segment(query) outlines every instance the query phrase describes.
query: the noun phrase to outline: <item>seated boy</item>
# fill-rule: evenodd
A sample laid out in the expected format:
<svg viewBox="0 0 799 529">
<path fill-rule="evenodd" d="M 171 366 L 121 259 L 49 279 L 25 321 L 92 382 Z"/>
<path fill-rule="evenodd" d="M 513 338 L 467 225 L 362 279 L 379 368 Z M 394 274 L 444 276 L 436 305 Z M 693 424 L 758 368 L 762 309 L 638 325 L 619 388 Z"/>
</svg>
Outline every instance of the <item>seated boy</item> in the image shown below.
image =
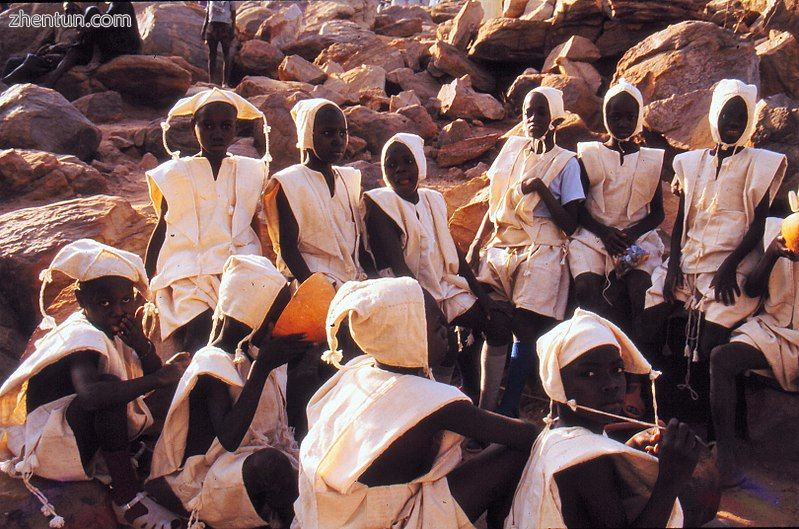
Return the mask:
<svg viewBox="0 0 799 529">
<path fill-rule="evenodd" d="M 677 496 L 688 482 L 697 463 L 699 441 L 687 425 L 672 419 L 660 438 L 658 450 L 659 460 L 651 455 L 611 439 L 603 434 L 603 426 L 615 420 L 601 413 L 621 414 L 625 392 L 625 372 L 653 376 L 651 367 L 631 341 L 615 325 L 593 313 L 577 309 L 573 318 L 560 324 L 539 339 L 537 346 L 542 384 L 550 400 L 551 412 L 546 420 L 548 424 L 536 441 L 513 501 L 511 512 L 505 523 L 505 529 L 529 529 L 543 527 L 682 527 L 683 515 Z M 553 405 L 557 408 L 557 417 L 553 419 Z"/>
<path fill-rule="evenodd" d="M 442 195 L 435 190 L 418 187 L 419 181 L 426 178 L 426 161 L 423 149 L 424 139 L 414 134 L 398 133 L 388 140 L 382 151 L 382 166 L 386 187 L 368 191 L 364 195 L 367 234 L 370 248 L 380 269 L 384 269 L 395 277 L 405 276 L 417 279 L 424 290 L 434 298 L 450 326 L 460 326 L 487 333 L 487 346 L 501 348 L 503 356 L 511 339 L 510 315 L 498 309 L 479 283 L 459 252 L 449 231 L 446 204 Z M 455 363 L 435 371 L 437 380 L 449 383 Z"/>
<path fill-rule="evenodd" d="M 324 357 L 341 369 L 313 397 L 308 406 L 309 433 L 301 445 L 300 462 L 299 498 L 295 505 L 298 526 L 307 529 L 337 529 L 343 527 L 473 529 L 473 524 L 486 510 L 489 529 L 501 527 L 520 472 L 537 431 L 533 425 L 481 410 L 456 388 L 430 380 L 430 369 L 440 363 L 447 350 L 446 324 L 434 302 L 412 278 L 402 277 L 345 283 L 332 301 L 327 320 L 329 350 Z M 365 353 L 341 367 L 336 334 L 342 321 L 348 318 L 350 334 Z M 492 447 L 462 464 L 460 444 L 464 436 L 505 445 Z"/>
<path fill-rule="evenodd" d="M 161 339 L 166 340 L 174 334 L 180 350 L 193 353 L 205 344 L 211 329 L 211 318 L 217 299 L 221 271 L 228 257 L 234 255 L 262 254 L 261 244 L 255 230 L 258 209 L 268 173 L 269 145 L 262 159 L 227 154 L 227 150 L 237 137 L 237 119 L 256 120 L 261 118 L 266 129 L 265 117 L 256 107 L 234 92 L 213 88 L 180 100 L 170 111 L 163 127 L 164 144 L 171 119 L 176 116 L 192 116 L 192 124 L 202 151 L 194 156 L 180 157 L 178 152 L 172 153 L 172 159 L 147 172 L 147 181 L 150 197 L 158 219 L 150 240 L 145 261 L 159 313 Z"/>
<path fill-rule="evenodd" d="M 691 151 L 677 155 L 674 160 L 675 179 L 680 192 L 680 203 L 671 238 L 671 253 L 669 259 L 652 273 L 652 286 L 646 293 L 644 321 L 646 335 L 657 336 L 672 312 L 684 306 L 688 313 L 685 355 L 689 357 L 685 363 L 666 372 L 671 386 L 678 382 L 691 391 L 692 396 L 707 404 L 708 358 L 713 347 L 727 342 L 732 328 L 754 312 L 759 301 L 740 289 L 758 259 L 757 244 L 762 238 L 767 213 L 785 174 L 786 160 L 785 155 L 745 146 L 755 128 L 756 87 L 729 78 L 719 82 L 714 90 L 709 115 L 710 126 L 716 148 Z M 681 370 L 691 370 L 691 362 L 702 362 L 690 374 L 690 380 Z M 701 412 L 707 409 L 706 404 L 695 408 Z"/>
<path fill-rule="evenodd" d="M 535 340 L 565 316 L 570 281 L 567 260 L 568 237 L 576 230 L 579 201 L 585 199 L 576 154 L 557 145 L 555 140 L 557 127 L 562 123 L 566 115 L 561 91 L 550 87 L 538 87 L 527 93 L 522 108 L 525 136 L 511 136 L 487 173 L 490 178 L 489 208 L 470 248 L 467 260 L 475 267 L 479 261 L 478 280 L 490 287 L 492 297 L 513 304 L 512 330 L 516 340 L 513 344 L 505 389 L 499 409 L 505 415 L 518 416 L 522 392 L 535 361 Z M 485 375 L 489 384 L 499 386 L 505 357 L 504 351 L 489 350 L 495 356 L 483 365 L 493 371 Z M 480 254 L 484 237 L 492 233 L 484 251 Z"/>
<path fill-rule="evenodd" d="M 191 511 L 191 520 L 201 520 L 218 529 L 246 528 L 264 526 L 288 528 L 293 518 L 292 504 L 297 496 L 297 446 L 287 424 L 285 406 L 285 363 L 306 351 L 307 345 L 296 335 L 280 338 L 271 336 L 273 326 L 291 296 L 285 279 L 264 256 L 231 256 L 225 265 L 214 323 L 219 332 L 211 337 L 212 343 L 198 351 L 180 382 L 154 453 L 149 489 L 182 510 Z"/>
<path fill-rule="evenodd" d="M 41 300 L 54 271 L 61 272 L 77 281 L 76 297 L 81 308 L 56 327 L 42 306 L 42 328 L 52 328 L 36 345 L 35 350 L 0 387 L 0 425 L 5 443 L 0 446 L 4 469 L 22 477 L 28 484 L 31 474 L 60 482 L 110 478 L 112 505 L 120 523 L 138 528 L 153 527 L 164 529 L 180 525 L 178 518 L 145 495 L 132 464 L 129 443 L 152 424 L 152 417 L 143 400 L 144 395 L 161 388 L 174 387 L 186 366 L 178 363 L 163 365 L 134 317 L 138 305 L 134 288 L 143 296 L 150 294 L 142 260 L 134 254 L 83 238 L 62 248 L 43 274 Z M 47 502 L 42 510 L 47 516 L 56 514 Z M 54 518 L 50 526 L 60 527 Z"/>
<path fill-rule="evenodd" d="M 611 137 L 608 141 L 579 143 L 577 148 L 587 198 L 580 208 L 580 226 L 570 242 L 568 259 L 575 286 L 575 293 L 578 305 L 618 323 L 629 332 L 639 333 L 646 291 L 651 285 L 651 272 L 662 263 L 663 245 L 656 230 L 664 218 L 660 179 L 664 150 L 640 147 L 630 140 L 643 130 L 643 99 L 637 88 L 622 79 L 606 93 L 603 106 L 605 125 Z M 623 271 L 614 265 L 635 245 L 648 254 L 643 262 L 633 263 Z"/>
<path fill-rule="evenodd" d="M 736 400 L 735 377 L 751 369 L 770 369 L 782 388 L 788 391 L 799 391 L 799 330 L 796 319 L 799 296 L 796 288 L 799 281 L 799 271 L 798 256 L 787 248 L 780 232 L 781 219 L 769 218 L 766 223 L 764 242 L 765 253 L 747 279 L 745 288 L 748 295 L 754 298 L 764 297 L 765 301 L 761 310 L 733 332 L 730 343 L 716 347 L 711 353 L 710 364 L 710 402 L 716 438 L 717 459 L 723 486 L 732 487 L 744 482 L 744 476 L 739 469 L 734 448 L 734 421 Z"/>
</svg>

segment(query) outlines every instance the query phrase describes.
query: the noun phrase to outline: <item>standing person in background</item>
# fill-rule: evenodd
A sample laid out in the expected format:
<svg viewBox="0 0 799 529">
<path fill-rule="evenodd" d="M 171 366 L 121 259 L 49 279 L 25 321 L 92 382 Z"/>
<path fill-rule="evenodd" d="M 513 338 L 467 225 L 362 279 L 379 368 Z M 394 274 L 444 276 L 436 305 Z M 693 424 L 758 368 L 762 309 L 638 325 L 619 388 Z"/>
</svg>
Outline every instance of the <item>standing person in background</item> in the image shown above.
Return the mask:
<svg viewBox="0 0 799 529">
<path fill-rule="evenodd" d="M 221 44 L 222 51 L 223 71 L 221 82 L 222 87 L 228 86 L 230 73 L 230 47 L 234 37 L 234 27 L 236 14 L 233 2 L 227 1 L 208 1 L 206 7 L 206 14 L 202 31 L 203 38 L 209 48 L 208 63 L 209 82 L 214 83 L 217 76 L 216 61 L 218 44 Z"/>
</svg>

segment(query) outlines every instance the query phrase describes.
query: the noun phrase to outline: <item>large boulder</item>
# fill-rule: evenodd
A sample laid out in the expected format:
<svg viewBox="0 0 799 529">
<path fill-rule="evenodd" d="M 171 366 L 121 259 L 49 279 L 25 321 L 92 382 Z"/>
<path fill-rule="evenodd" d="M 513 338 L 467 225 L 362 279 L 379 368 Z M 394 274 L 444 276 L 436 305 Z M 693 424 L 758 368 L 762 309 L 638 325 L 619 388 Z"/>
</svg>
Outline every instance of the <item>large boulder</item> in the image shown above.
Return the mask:
<svg viewBox="0 0 799 529">
<path fill-rule="evenodd" d="M 465 51 L 478 30 L 483 19 L 484 13 L 482 5 L 478 0 L 468 0 L 463 6 L 458 14 L 453 21 L 451 30 L 449 33 L 447 42 L 460 50 Z"/>
<path fill-rule="evenodd" d="M 237 52 L 235 60 L 243 75 L 266 75 L 276 77 L 278 67 L 284 59 L 284 55 L 282 51 L 274 45 L 269 42 L 260 40 L 249 40 L 244 42 Z"/>
<path fill-rule="evenodd" d="M 182 57 L 195 67 L 207 69 L 207 47 L 203 41 L 202 28 L 205 15 L 203 8 L 195 3 L 177 2 L 173 3 L 165 2 L 154 2 L 144 10 L 139 12 L 137 16 L 138 27 L 142 38 L 142 53 L 146 55 L 177 56 Z"/>
<path fill-rule="evenodd" d="M 402 18 L 398 20 L 382 14 L 377 17 L 375 25 L 375 32 L 380 35 L 396 37 L 408 37 L 421 32 L 423 28 L 423 22 L 421 18 Z"/>
<path fill-rule="evenodd" d="M 361 65 L 373 65 L 383 67 L 387 72 L 405 66 L 405 59 L 399 50 L 392 47 L 372 33 L 373 38 L 358 39 L 345 42 L 337 42 L 324 49 L 316 58 L 314 62 L 321 66 L 330 61 L 338 62 L 346 71 Z"/>
<path fill-rule="evenodd" d="M 278 68 L 278 78 L 282 81 L 297 81 L 312 84 L 318 84 L 324 82 L 327 77 L 327 75 L 321 68 L 297 55 L 291 55 L 285 57 Z"/>
<path fill-rule="evenodd" d="M 787 196 L 788 190 L 796 190 L 799 185 L 799 101 L 789 98 L 782 93 L 762 100 L 757 107 L 757 125 L 751 141 L 754 146 L 785 154 L 788 161 L 788 168 L 781 190 L 776 198 L 777 207 L 787 214 L 790 210 L 787 206 Z"/>
<path fill-rule="evenodd" d="M 470 56 L 488 62 L 515 62 L 528 63 L 542 60 L 545 56 L 545 50 L 547 34 L 550 27 L 549 22 L 506 18 L 495 18 L 486 22 L 481 26 L 475 39 L 469 48 Z"/>
<path fill-rule="evenodd" d="M 255 39 L 258 32 L 264 22 L 271 16 L 275 14 L 271 8 L 253 3 L 245 6 L 236 11 L 235 30 L 237 38 L 242 42 Z"/>
<path fill-rule="evenodd" d="M 302 29 L 303 15 L 302 10 L 295 4 L 293 3 L 287 7 L 281 9 L 266 19 L 257 30 L 255 38 L 262 40 L 267 40 L 280 49 L 284 50 L 290 45 L 295 42 Z"/>
<path fill-rule="evenodd" d="M 143 255 L 152 229 L 147 218 L 137 211 L 123 198 L 103 195 L 77 199 L 49 204 L 45 206 L 20 209 L 0 216 L 0 297 L 5 298 L 22 326 L 21 333 L 28 336 L 40 320 L 38 305 L 39 273 L 48 266 L 53 257 L 65 244 L 81 238 L 91 238 L 107 244 Z M 48 292 L 47 303 L 69 282 L 64 280 L 55 284 Z"/>
<path fill-rule="evenodd" d="M 386 78 L 387 82 L 397 85 L 404 91 L 413 90 L 423 103 L 429 99 L 437 96 L 441 86 L 427 71 L 416 73 L 409 68 L 399 68 L 388 73 Z"/>
<path fill-rule="evenodd" d="M 61 154 L 72 154 L 83 160 L 89 160 L 96 151 L 101 139 L 101 131 L 59 93 L 53 90 L 30 84 L 21 84 L 10 87 L 0 95 L 0 148 L 24 148 L 41 150 Z"/>
<path fill-rule="evenodd" d="M 441 114 L 451 118 L 458 118 L 484 120 L 502 120 L 505 116 L 505 110 L 502 104 L 491 95 L 478 93 L 473 89 L 469 75 L 454 80 L 450 83 L 441 87 L 437 97 L 441 104 Z"/>
<path fill-rule="evenodd" d="M 493 75 L 481 66 L 470 60 L 466 53 L 454 46 L 442 41 L 438 41 L 430 48 L 431 60 L 428 64 L 428 70 L 432 75 L 440 77 L 445 74 L 455 78 L 469 75 L 475 88 L 483 92 L 493 92 L 495 85 L 495 79 Z"/>
<path fill-rule="evenodd" d="M 347 119 L 348 127 L 352 134 L 366 140 L 369 151 L 376 154 L 381 152 L 382 147 L 390 137 L 397 133 L 412 130 L 414 126 L 411 120 L 406 117 L 396 113 L 382 113 L 380 113 L 360 105 L 343 110 Z"/>
<path fill-rule="evenodd" d="M 300 100 L 310 97 L 309 93 L 302 91 L 285 91 L 254 97 L 250 100 L 265 114 L 270 127 L 269 141 L 272 158 L 270 165 L 270 171 L 275 172 L 300 161 L 299 151 L 297 147 L 297 138 L 296 127 L 290 113 L 291 108 Z"/>
<path fill-rule="evenodd" d="M 460 165 L 467 161 L 477 158 L 490 150 L 495 146 L 501 135 L 500 133 L 483 135 L 467 138 L 460 141 L 449 144 L 439 148 L 436 160 L 439 167 L 450 167 Z"/>
<path fill-rule="evenodd" d="M 415 129 L 416 134 L 427 140 L 436 136 L 439 132 L 438 127 L 426 109 L 419 104 L 411 104 L 397 109 L 396 112 L 412 121 Z"/>
<path fill-rule="evenodd" d="M 120 121 L 123 117 L 123 103 L 122 98 L 118 92 L 110 90 L 91 94 L 82 97 L 72 102 L 75 107 L 90 120 L 94 123 L 107 123 Z"/>
<path fill-rule="evenodd" d="M 48 152 L 19 149 L 0 150 L 0 202 L 11 201 L 24 197 L 26 202 L 50 202 L 57 199 L 71 198 L 77 195 L 85 195 L 103 193 L 107 188 L 107 182 L 95 168 L 82 162 L 73 156 L 67 155 L 58 156 Z"/>
<path fill-rule="evenodd" d="M 541 70 L 542 73 L 552 73 L 556 71 L 558 65 L 565 60 L 583 62 L 593 62 L 601 58 L 600 51 L 593 42 L 583 37 L 577 36 L 573 36 L 565 42 L 554 48 L 547 57 Z"/>
<path fill-rule="evenodd" d="M 488 209 L 488 189 L 489 179 L 485 176 L 478 176 L 464 183 L 447 190 L 444 195 L 450 213 L 449 228 L 455 242 L 461 252 L 466 254 L 481 224 L 483 218 Z M 464 204 L 464 197 L 468 197 Z"/>
<path fill-rule="evenodd" d="M 192 82 L 192 76 L 190 72 L 179 66 L 169 58 L 144 55 L 122 55 L 100 66 L 95 73 L 95 78 L 109 89 L 118 92 L 123 96 L 141 104 L 158 107 L 169 106 L 185 95 Z M 148 81 L 142 83 L 143 78 Z"/>
<path fill-rule="evenodd" d="M 297 36 L 294 42 L 282 48 L 286 54 L 296 54 L 313 61 L 325 48 L 337 43 L 359 43 L 363 46 L 379 42 L 379 37 L 371 31 L 349 20 L 333 20 L 311 30 L 307 29 Z"/>
<path fill-rule="evenodd" d="M 678 149 L 690 149 L 703 147 L 711 143 L 707 121 L 708 103 L 713 84 L 724 78 L 733 78 L 757 85 L 760 80 L 757 57 L 754 46 L 732 32 L 708 22 L 690 21 L 673 25 L 649 37 L 627 52 L 618 63 L 614 79 L 625 78 L 639 88 L 647 105 L 645 109 L 645 127 L 665 137 L 669 144 Z"/>
<path fill-rule="evenodd" d="M 310 92 L 314 87 L 310 84 L 292 81 L 283 81 L 275 80 L 265 76 L 247 76 L 237 85 L 235 91 L 243 97 L 248 98 L 259 95 L 265 95 L 277 92 L 293 90 L 301 90 Z"/>
<path fill-rule="evenodd" d="M 760 75 L 761 79 L 760 96 L 763 97 L 783 93 L 792 98 L 799 98 L 799 44 L 794 36 L 787 32 L 780 32 L 760 44 L 755 48 L 760 61 Z"/>
<path fill-rule="evenodd" d="M 362 90 L 377 89 L 381 91 L 385 90 L 386 76 L 386 72 L 381 66 L 362 65 L 338 75 L 338 78 L 348 85 L 348 89 L 357 95 Z"/>
</svg>

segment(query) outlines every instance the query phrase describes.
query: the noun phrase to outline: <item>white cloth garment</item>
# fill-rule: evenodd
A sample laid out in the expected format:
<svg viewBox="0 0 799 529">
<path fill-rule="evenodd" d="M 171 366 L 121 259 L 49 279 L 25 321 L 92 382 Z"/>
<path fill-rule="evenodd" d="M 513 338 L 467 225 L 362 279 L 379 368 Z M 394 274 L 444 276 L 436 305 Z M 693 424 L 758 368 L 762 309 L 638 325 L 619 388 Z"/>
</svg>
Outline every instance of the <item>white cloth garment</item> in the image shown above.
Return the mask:
<svg viewBox="0 0 799 529">
<path fill-rule="evenodd" d="M 799 263 L 795 263 L 785 258 L 778 258 L 769 278 L 768 291 L 761 310 L 733 332 L 731 342 L 740 342 L 745 343 L 761 351 L 770 365 L 772 373 L 782 388 L 788 391 L 799 392 L 799 290 L 797 286 L 799 279 Z M 778 218 L 768 218 L 763 241 L 765 250 L 779 233 L 782 220 Z"/>
<path fill-rule="evenodd" d="M 459 261 L 456 246 L 449 230 L 446 203 L 441 193 L 430 189 L 418 189 L 419 200 L 416 204 L 409 202 L 398 195 L 390 188 L 380 188 L 365 192 L 366 196 L 395 223 L 401 232 L 401 239 L 405 261 L 411 271 L 424 289 L 432 295 L 447 318 L 449 323 L 468 310 L 476 301 L 465 278 L 458 275 Z"/>
<path fill-rule="evenodd" d="M 726 147 L 747 145 L 754 131 L 756 123 L 755 112 L 755 106 L 757 102 L 757 87 L 753 85 L 748 85 L 737 79 L 723 79 L 717 83 L 712 96 L 709 114 L 709 123 L 712 137 L 715 143 Z M 746 126 L 740 138 L 733 144 L 726 144 L 721 139 L 718 126 L 718 121 L 725 104 L 734 97 L 741 97 L 746 105 L 748 118 Z"/>
<path fill-rule="evenodd" d="M 511 510 L 505 522 L 504 529 L 530 529 L 566 527 L 562 512 L 562 504 L 556 480 L 557 473 L 601 457 L 610 457 L 614 467 L 616 477 L 620 483 L 619 489 L 622 495 L 622 502 L 628 521 L 634 520 L 640 513 L 651 495 L 658 472 L 658 461 L 655 457 L 604 436 L 596 434 L 582 427 L 570 427 L 552 428 L 546 427 L 537 438 L 515 494 Z M 676 500 L 666 527 L 683 527 L 683 513 L 679 500 Z"/>
<path fill-rule="evenodd" d="M 336 177 L 333 197 L 323 175 L 301 164 L 295 164 L 277 173 L 270 179 L 264 201 L 270 238 L 277 255 L 277 267 L 287 277 L 293 277 L 282 258 L 280 248 L 280 226 L 277 202 L 278 190 L 282 190 L 298 225 L 298 248 L 311 272 L 323 272 L 337 287 L 347 281 L 366 278 L 359 260 L 359 248 L 362 235 L 365 231 L 360 207 L 361 181 L 361 172 L 353 168 L 333 166 Z"/>
<path fill-rule="evenodd" d="M 513 136 L 509 138 L 487 173 L 490 179 L 489 196 L 489 218 L 494 225 L 494 234 L 482 253 L 478 280 L 491 286 L 494 297 L 511 301 L 515 306 L 561 320 L 565 314 L 568 297 L 569 272 L 566 261 L 567 237 L 548 216 L 537 216 L 537 207 L 542 202 L 539 193 L 523 194 L 521 184 L 528 178 L 538 177 L 552 190 L 553 182 L 564 174 L 570 162 L 576 165 L 575 154 L 557 146 L 543 154 L 535 154 L 530 150 L 531 142 L 529 138 Z M 560 194 L 559 199 L 564 204 L 584 197 L 579 180 L 579 167 L 576 172 L 577 186 L 572 194 Z"/>
<path fill-rule="evenodd" d="M 163 430 L 154 450 L 150 480 L 163 477 L 185 508 L 213 527 L 221 529 L 242 529 L 262 526 L 266 523 L 255 511 L 243 482 L 242 467 L 247 457 L 262 449 L 273 448 L 282 451 L 294 468 L 298 468 L 298 447 L 288 426 L 285 408 L 285 366 L 271 372 L 266 380 L 253 419 L 238 448 L 230 453 L 215 439 L 206 453 L 190 456 L 184 460 L 190 417 L 189 398 L 200 377 L 207 376 L 215 378 L 228 386 L 232 403 L 238 400 L 253 364 L 247 359 L 234 363 L 234 356 L 214 346 L 208 346 L 199 350 L 194 356 L 189 367 L 182 377 L 166 418 Z"/>
<path fill-rule="evenodd" d="M 64 481 L 87 480 L 97 476 L 92 471 L 88 476 L 82 464 L 75 437 L 65 417 L 66 410 L 77 395 L 73 394 L 39 407 L 28 416 L 27 411 L 27 396 L 28 382 L 45 368 L 77 352 L 90 351 L 99 353 L 98 373 L 113 375 L 124 381 L 143 376 L 139 359 L 133 350 L 116 337 L 112 340 L 88 321 L 82 311 L 77 311 L 37 341 L 34 352 L 22 362 L 0 388 L 0 460 L 9 462 L 18 474 L 26 475 L 30 473 L 49 479 Z M 142 396 L 127 404 L 128 434 L 130 439 L 134 439 L 152 424 L 152 417 Z"/>
<path fill-rule="evenodd" d="M 731 79 L 719 82 L 714 92 L 710 113 L 711 130 L 717 142 L 721 140 L 718 134 L 718 117 L 725 103 L 734 96 L 741 96 L 746 103 L 748 112 L 747 128 L 736 144 L 736 152 L 722 161 L 719 169 L 718 156 L 713 155 L 709 149 L 694 150 L 677 155 L 674 160 L 675 181 L 684 195 L 684 215 L 681 245 L 682 249 L 680 267 L 685 276 L 685 284 L 674 293 L 677 299 L 704 313 L 706 320 L 729 328 L 753 313 L 759 302 L 743 294 L 736 298 L 735 305 L 728 307 L 714 300 L 714 291 L 709 285 L 715 273 L 724 261 L 739 245 L 755 218 L 755 210 L 763 198 L 768 196 L 769 204 L 774 200 L 784 177 L 787 163 L 784 155 L 761 149 L 742 147 L 748 140 L 754 127 L 754 100 L 757 94 L 753 87 Z M 645 304 L 647 308 L 664 302 L 663 287 L 668 265 L 668 260 L 653 272 L 653 284 L 647 293 Z M 738 283 L 741 287 L 746 276 L 756 264 L 759 252 L 752 251 L 738 265 Z"/>
<path fill-rule="evenodd" d="M 228 24 L 232 24 L 231 1 L 222 1 L 212 0 L 207 3 L 208 22 L 220 22 Z"/>
<path fill-rule="evenodd" d="M 386 158 L 389 147 L 394 143 L 400 143 L 406 146 L 411 152 L 414 158 L 418 172 L 418 177 L 417 184 L 427 178 L 427 164 L 426 157 L 424 153 L 424 140 L 419 136 L 415 134 L 403 133 L 398 133 L 393 136 L 385 143 L 381 153 L 381 165 L 384 183 L 388 188 L 392 187 L 386 175 Z"/>
<path fill-rule="evenodd" d="M 184 325 L 203 312 L 215 309 L 218 292 L 218 277 L 230 255 L 262 254 L 260 242 L 251 224 L 258 208 L 267 177 L 265 164 L 259 160 L 238 156 L 228 156 L 223 160 L 215 180 L 207 158 L 198 156 L 170 160 L 146 173 L 150 198 L 157 214 L 161 214 L 162 198 L 167 202 L 165 239 L 157 260 L 156 274 L 152 279 L 151 287 L 155 294 L 163 340 L 178 328 Z"/>
<path fill-rule="evenodd" d="M 313 133 L 316 116 L 319 110 L 326 106 L 331 106 L 341 111 L 340 107 L 333 102 L 329 100 L 321 98 L 314 98 L 298 101 L 291 110 L 291 115 L 295 122 L 298 139 L 297 147 L 302 150 L 309 150 L 314 151 Z"/>
<path fill-rule="evenodd" d="M 643 128 L 643 110 L 644 104 L 641 92 L 633 85 L 621 77 L 617 83 L 608 89 L 603 101 L 603 117 L 604 125 L 609 134 L 618 140 L 622 141 L 626 141 L 642 132 Z M 622 93 L 626 93 L 635 99 L 638 105 L 638 115 L 635 130 L 628 138 L 616 138 L 608 125 L 607 116 L 607 105 L 612 98 Z"/>
<path fill-rule="evenodd" d="M 368 487 L 358 481 L 362 473 L 397 439 L 425 418 L 449 403 L 468 399 L 458 389 L 417 376 L 396 374 L 374 367 L 371 357 L 361 356 L 350 362 L 317 391 L 307 407 L 309 431 L 302 444 L 300 456 L 299 498 L 295 504 L 296 519 L 291 527 L 305 529 L 428 529 L 474 529 L 472 525 L 452 496 L 446 478 L 447 474 L 460 464 L 462 435 L 444 431 L 435 460 L 430 471 L 409 483 L 375 487 Z M 389 342 L 400 353 L 405 346 L 414 344 L 409 340 Z"/>
<path fill-rule="evenodd" d="M 605 225 L 623 230 L 639 222 L 649 214 L 649 206 L 659 185 L 664 153 L 662 149 L 641 148 L 638 152 L 626 155 L 621 163 L 619 153 L 598 142 L 578 143 L 578 155 L 584 166 L 590 183 L 585 206 L 593 218 Z M 569 244 L 569 264 L 573 278 L 586 272 L 606 276 L 613 270 L 613 261 L 599 237 L 584 227 L 578 227 Z M 636 244 L 648 252 L 650 257 L 636 267 L 650 274 L 661 264 L 664 246 L 656 230 L 651 230 L 637 239 Z"/>
</svg>

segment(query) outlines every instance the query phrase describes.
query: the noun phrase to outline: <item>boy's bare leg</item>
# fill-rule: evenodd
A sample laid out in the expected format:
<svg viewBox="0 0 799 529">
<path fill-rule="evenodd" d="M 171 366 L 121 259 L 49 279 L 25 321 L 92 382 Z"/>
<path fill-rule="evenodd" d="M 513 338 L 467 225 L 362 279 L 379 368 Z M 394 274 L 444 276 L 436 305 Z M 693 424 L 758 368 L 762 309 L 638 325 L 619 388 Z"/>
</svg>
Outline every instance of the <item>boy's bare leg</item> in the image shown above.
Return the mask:
<svg viewBox="0 0 799 529">
<path fill-rule="evenodd" d="M 629 302 L 631 326 L 631 336 L 636 344 L 640 347 L 640 343 L 645 342 L 645 335 L 643 334 L 645 297 L 647 291 L 652 285 L 651 275 L 644 271 L 640 270 L 631 270 L 624 278 L 627 289 L 627 298 Z"/>
<path fill-rule="evenodd" d="M 272 516 L 277 516 L 286 528 L 290 526 L 294 517 L 293 504 L 299 495 L 298 490 L 297 475 L 286 455 L 274 448 L 267 448 L 249 455 L 242 466 L 243 480 L 250 500 L 261 517 L 268 522 Z"/>
<path fill-rule="evenodd" d="M 475 457 L 457 467 L 447 477 L 451 493 L 470 520 L 474 522 L 487 510 L 487 529 L 501 529 L 510 509 L 514 493 L 520 479 L 529 454 L 525 452 L 513 450 L 504 446 L 494 445 L 485 450 Z"/>
<path fill-rule="evenodd" d="M 217 53 L 217 49 L 218 41 L 212 39 L 208 39 L 207 43 L 209 55 L 208 56 L 208 61 L 209 83 L 215 83 L 217 75 L 216 66 Z"/>
<path fill-rule="evenodd" d="M 225 39 L 224 41 L 220 41 L 222 52 L 223 73 L 221 83 L 224 86 L 229 86 L 230 82 L 230 41 Z"/>
<path fill-rule="evenodd" d="M 581 308 L 596 313 L 613 321 L 613 308 L 603 295 L 606 285 L 606 278 L 598 274 L 587 272 L 578 275 L 574 281 L 575 293 L 576 301 Z"/>
<path fill-rule="evenodd" d="M 90 411 L 80 407 L 76 400 L 73 401 L 66 410 L 66 419 L 75 436 L 83 465 L 87 469 L 98 448 L 106 464 L 111 480 L 111 497 L 116 505 L 123 505 L 129 502 L 143 489 L 133 467 L 128 447 L 129 443 L 127 425 L 127 405 L 122 405 Z M 140 502 L 125 513 L 126 520 L 131 521 L 147 513 L 147 508 Z M 100 380 L 111 381 L 121 381 L 118 377 L 111 375 L 103 375 Z"/>
<path fill-rule="evenodd" d="M 750 369 L 761 369 L 770 367 L 763 353 L 746 343 L 734 342 L 713 348 L 710 358 L 710 403 L 717 444 L 717 463 L 721 474 L 722 486 L 731 487 L 741 482 L 743 476 L 737 464 L 734 447 L 735 437 L 736 376 Z"/>
</svg>

